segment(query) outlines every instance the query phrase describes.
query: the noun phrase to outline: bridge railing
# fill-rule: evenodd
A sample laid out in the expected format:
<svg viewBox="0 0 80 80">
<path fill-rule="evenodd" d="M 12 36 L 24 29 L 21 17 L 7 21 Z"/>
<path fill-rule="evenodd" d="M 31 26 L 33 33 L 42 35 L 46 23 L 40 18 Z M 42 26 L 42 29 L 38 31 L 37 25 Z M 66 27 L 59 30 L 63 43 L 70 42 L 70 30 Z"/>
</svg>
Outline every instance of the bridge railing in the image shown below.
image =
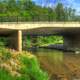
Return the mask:
<svg viewBox="0 0 80 80">
<path fill-rule="evenodd" d="M 50 22 L 51 21 L 56 21 L 53 19 L 54 18 L 47 15 L 42 16 L 44 17 L 36 16 L 37 17 L 32 16 L 31 18 L 27 17 L 15 16 L 0 16 L 0 22 L 29 22 L 32 21 L 30 22 L 42 21 L 46 21 Z"/>
<path fill-rule="evenodd" d="M 41 16 L 43 17 L 39 16 L 35 16 L 37 17 L 33 16 L 29 18 L 29 17 L 15 16 L 0 16 L 0 23 L 5 22 L 73 22 L 75 21 L 73 20 L 67 20 L 69 21 L 65 20 L 59 20 L 61 21 L 54 19 L 52 16 L 46 15 Z M 78 21 L 76 20 L 75 22 L 80 22 L 80 21 Z"/>
</svg>

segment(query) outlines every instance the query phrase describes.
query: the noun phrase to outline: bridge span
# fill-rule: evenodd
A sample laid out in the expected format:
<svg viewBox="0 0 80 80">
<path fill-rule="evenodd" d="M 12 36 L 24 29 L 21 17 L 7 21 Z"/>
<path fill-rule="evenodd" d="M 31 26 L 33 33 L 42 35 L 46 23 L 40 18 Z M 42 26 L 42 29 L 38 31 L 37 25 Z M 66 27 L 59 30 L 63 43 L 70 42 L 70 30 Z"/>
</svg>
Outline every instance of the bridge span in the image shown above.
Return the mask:
<svg viewBox="0 0 80 80">
<path fill-rule="evenodd" d="M 0 23 L 0 36 L 9 36 L 10 38 L 10 43 L 11 47 L 13 47 L 19 51 L 22 51 L 22 36 L 25 36 L 26 34 L 35 35 L 45 35 L 43 34 L 48 35 L 55 35 L 53 34 L 58 35 L 62 35 L 64 39 L 64 46 L 66 47 L 75 48 L 79 48 L 80 46 L 80 22 L 17 22 L 19 23 L 15 22 L 2 22 L 4 23 Z"/>
</svg>

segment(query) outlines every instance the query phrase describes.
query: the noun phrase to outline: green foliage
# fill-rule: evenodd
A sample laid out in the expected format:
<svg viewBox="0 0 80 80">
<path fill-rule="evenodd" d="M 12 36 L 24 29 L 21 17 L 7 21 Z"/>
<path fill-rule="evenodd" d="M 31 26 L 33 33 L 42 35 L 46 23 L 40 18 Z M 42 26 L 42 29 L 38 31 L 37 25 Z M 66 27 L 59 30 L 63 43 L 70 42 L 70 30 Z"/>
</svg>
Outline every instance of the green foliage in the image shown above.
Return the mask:
<svg viewBox="0 0 80 80">
<path fill-rule="evenodd" d="M 6 70 L 1 68 L 0 69 L 0 80 L 32 80 L 28 77 L 30 76 L 25 75 L 19 76 L 21 77 L 13 76 Z"/>
<path fill-rule="evenodd" d="M 15 80 L 10 74 L 7 70 L 0 68 L 0 80 Z"/>
<path fill-rule="evenodd" d="M 31 46 L 31 42 L 30 35 L 25 36 L 27 37 L 23 37 L 23 44 L 22 42 L 23 46 L 23 49 L 30 48 Z"/>
<path fill-rule="evenodd" d="M 2 56 L 3 61 L 9 60 L 11 57 L 11 52 L 2 47 L 2 49 L 0 46 L 0 53 Z"/>
<path fill-rule="evenodd" d="M 23 63 L 21 64 L 25 66 L 22 66 L 21 71 L 21 73 L 25 74 L 23 75 L 27 74 L 28 74 L 28 75 L 30 78 L 30 80 L 48 80 L 48 75 L 41 70 L 38 62 L 37 63 L 37 59 L 34 57 L 32 58 L 24 56 L 21 56 L 20 59 L 20 61 Z"/>
<path fill-rule="evenodd" d="M 23 75 L 19 77 L 15 77 L 15 80 L 31 80 L 29 76 L 25 75 Z"/>
<path fill-rule="evenodd" d="M 4 62 L 5 61 L 11 58 L 11 52 L 4 48 L 7 46 L 8 42 L 8 38 L 2 37 L 0 39 L 0 53 L 3 57 Z"/>
<path fill-rule="evenodd" d="M 61 3 L 58 3 L 56 9 L 55 7 L 56 16 L 56 20 L 61 21 L 65 21 L 65 14 L 63 6 Z"/>
<path fill-rule="evenodd" d="M 17 55 L 14 53 L 13 55 L 8 49 L 2 48 L 0 48 L 0 76 L 0 80 L 48 80 L 48 76 L 47 73 L 43 72 L 40 68 L 40 65 L 37 60 L 36 57 L 28 53 L 23 53 L 25 52 L 19 53 L 21 54 L 18 53 L 17 57 L 14 57 L 14 54 Z M 16 65 L 17 64 L 16 68 L 13 67 L 15 66 L 11 65 L 14 63 L 11 63 L 11 62 L 12 59 Z M 21 75 L 17 76 L 19 75 L 11 75 L 15 73 L 12 71 L 14 71 Z M 15 68 L 13 69 L 15 70 L 11 70 L 11 68 Z M 1 65 L 4 65 L 3 68 Z M 18 66 L 19 68 L 17 71 Z M 17 62 L 15 62 L 16 59 Z"/>
<path fill-rule="evenodd" d="M 3 47 L 7 45 L 8 43 L 8 39 L 4 37 L 0 37 L 0 47 Z"/>
<path fill-rule="evenodd" d="M 45 46 L 43 45 L 55 44 L 63 44 L 63 38 L 60 36 L 50 36 L 46 37 L 48 36 L 43 37 L 39 36 L 41 37 L 38 37 L 38 42 L 39 46 L 43 46 L 41 45 Z"/>
<path fill-rule="evenodd" d="M 44 36 L 39 36 L 37 37 L 35 42 L 33 42 L 33 38 L 32 37 L 31 39 L 29 34 L 27 37 L 26 36 L 24 40 L 23 38 L 23 45 L 24 49 L 29 48 L 33 46 L 46 46 L 50 44 L 63 44 L 63 37 L 61 36 L 48 36 L 42 37 Z"/>
<path fill-rule="evenodd" d="M 75 10 L 71 8 L 64 7 L 62 3 L 59 3 L 55 6 L 57 7 L 51 7 L 53 8 L 47 7 L 42 7 L 38 5 L 37 5 L 31 0 L 16 0 L 18 1 L 14 0 L 2 0 L 4 1 L 1 0 L 0 3 L 0 21 L 11 21 L 9 22 L 14 21 L 18 21 L 16 20 L 21 21 L 39 21 L 37 20 L 42 21 L 68 21 L 75 20 L 76 21 L 77 20 L 77 16 L 75 14 Z"/>
</svg>

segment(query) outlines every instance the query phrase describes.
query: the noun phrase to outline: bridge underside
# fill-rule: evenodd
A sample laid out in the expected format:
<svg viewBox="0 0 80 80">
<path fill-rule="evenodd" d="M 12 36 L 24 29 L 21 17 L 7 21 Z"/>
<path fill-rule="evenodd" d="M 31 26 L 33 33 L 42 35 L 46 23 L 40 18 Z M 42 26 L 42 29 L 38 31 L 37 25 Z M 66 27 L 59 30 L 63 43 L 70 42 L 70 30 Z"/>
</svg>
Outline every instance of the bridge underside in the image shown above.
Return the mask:
<svg viewBox="0 0 80 80">
<path fill-rule="evenodd" d="M 72 48 L 70 49 L 74 48 L 77 49 L 75 48 L 80 48 L 80 28 L 62 28 L 64 27 L 60 28 L 55 28 L 57 27 L 53 28 L 49 28 L 45 27 L 47 28 L 38 28 L 34 29 L 22 30 L 6 29 L 0 29 L 0 36 L 4 36 L 9 37 L 9 42 L 10 46 L 8 47 L 13 48 L 19 51 L 22 51 L 22 36 L 25 36 L 29 34 L 29 35 L 34 36 L 43 36 L 54 35 L 63 36 L 64 40 L 64 47 L 67 48 Z"/>
<path fill-rule="evenodd" d="M 69 28 L 65 27 L 67 28 L 59 27 L 55 28 L 57 27 L 52 28 L 50 27 L 51 28 L 47 27 L 45 28 L 39 28 L 33 29 L 23 30 L 23 35 L 30 34 L 28 35 L 39 36 L 53 35 L 59 35 L 63 36 L 67 34 L 79 34 L 80 30 L 80 28 L 71 28 L 73 27 Z"/>
</svg>

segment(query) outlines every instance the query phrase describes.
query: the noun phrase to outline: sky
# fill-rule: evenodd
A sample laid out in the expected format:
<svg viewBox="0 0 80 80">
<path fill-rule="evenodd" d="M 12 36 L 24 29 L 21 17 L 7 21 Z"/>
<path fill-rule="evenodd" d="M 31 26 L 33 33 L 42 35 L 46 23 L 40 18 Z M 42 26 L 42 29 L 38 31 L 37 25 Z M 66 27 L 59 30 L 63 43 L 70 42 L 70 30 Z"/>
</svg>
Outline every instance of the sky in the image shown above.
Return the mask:
<svg viewBox="0 0 80 80">
<path fill-rule="evenodd" d="M 47 6 L 54 7 L 57 2 L 60 1 L 65 5 L 63 6 L 68 6 L 69 8 L 69 6 L 75 9 L 76 9 L 77 14 L 79 14 L 80 16 L 80 0 L 32 0 L 38 5 L 46 6 L 45 5 Z"/>
</svg>

